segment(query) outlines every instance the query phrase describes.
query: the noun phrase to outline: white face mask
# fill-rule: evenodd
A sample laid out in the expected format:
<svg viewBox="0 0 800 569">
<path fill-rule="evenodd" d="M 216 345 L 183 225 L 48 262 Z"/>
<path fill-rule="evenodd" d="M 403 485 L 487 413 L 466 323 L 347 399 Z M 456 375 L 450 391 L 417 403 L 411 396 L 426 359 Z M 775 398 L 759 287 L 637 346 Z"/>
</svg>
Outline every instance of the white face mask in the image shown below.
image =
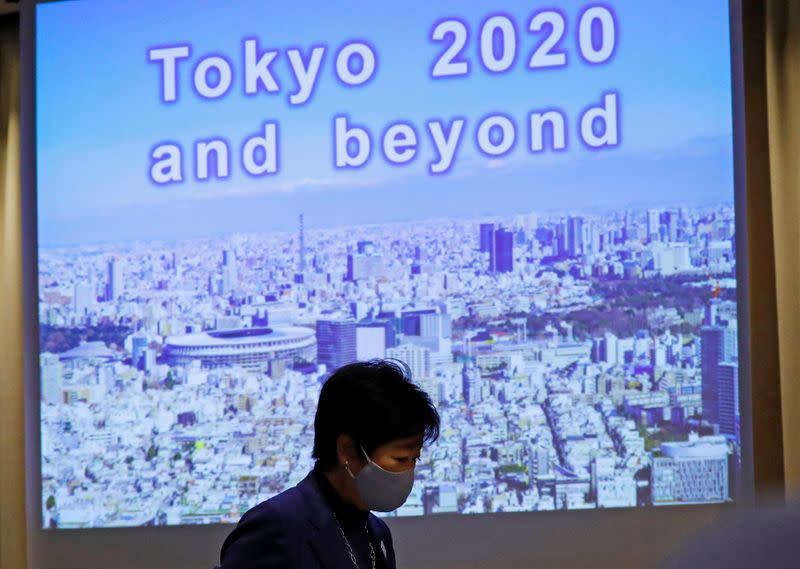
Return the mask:
<svg viewBox="0 0 800 569">
<path fill-rule="evenodd" d="M 415 472 L 414 467 L 401 472 L 394 472 L 388 471 L 375 464 L 361 448 L 368 461 L 357 476 L 353 475 L 346 463 L 345 467 L 355 482 L 357 490 L 369 509 L 374 511 L 385 512 L 393 511 L 405 503 L 413 487 Z"/>
</svg>

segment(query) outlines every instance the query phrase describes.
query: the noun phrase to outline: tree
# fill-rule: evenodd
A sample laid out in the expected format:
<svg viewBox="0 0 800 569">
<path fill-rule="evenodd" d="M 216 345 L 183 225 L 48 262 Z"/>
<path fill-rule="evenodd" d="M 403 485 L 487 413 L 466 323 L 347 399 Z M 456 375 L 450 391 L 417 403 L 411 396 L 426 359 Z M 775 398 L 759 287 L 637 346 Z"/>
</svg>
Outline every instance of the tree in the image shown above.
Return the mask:
<svg viewBox="0 0 800 569">
<path fill-rule="evenodd" d="M 154 445 L 151 445 L 148 450 L 146 454 L 146 461 L 150 461 L 156 457 L 158 453 L 158 447 Z"/>
</svg>

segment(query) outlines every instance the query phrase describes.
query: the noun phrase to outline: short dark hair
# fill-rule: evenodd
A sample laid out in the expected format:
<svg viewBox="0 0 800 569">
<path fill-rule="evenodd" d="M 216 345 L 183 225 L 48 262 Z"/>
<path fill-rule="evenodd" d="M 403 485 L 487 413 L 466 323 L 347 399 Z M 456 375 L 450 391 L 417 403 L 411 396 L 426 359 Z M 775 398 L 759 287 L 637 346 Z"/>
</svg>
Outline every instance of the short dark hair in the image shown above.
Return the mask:
<svg viewBox="0 0 800 569">
<path fill-rule="evenodd" d="M 312 457 L 318 460 L 323 469 L 333 467 L 337 462 L 337 438 L 342 434 L 348 435 L 369 454 L 376 448 L 394 440 L 421 435 L 423 443 L 435 441 L 439 437 L 440 417 L 428 394 L 412 381 L 410 369 L 406 364 L 398 360 L 374 360 L 352 363 L 341 367 L 332 373 L 322 387 L 315 417 L 315 436 Z"/>
</svg>

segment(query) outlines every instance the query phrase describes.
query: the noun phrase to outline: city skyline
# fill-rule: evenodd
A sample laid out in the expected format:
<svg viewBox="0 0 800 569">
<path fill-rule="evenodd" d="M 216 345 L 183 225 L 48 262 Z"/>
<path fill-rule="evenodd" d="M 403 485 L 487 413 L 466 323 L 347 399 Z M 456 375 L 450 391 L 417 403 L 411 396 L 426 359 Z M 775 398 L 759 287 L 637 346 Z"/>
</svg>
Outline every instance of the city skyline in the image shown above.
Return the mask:
<svg viewBox="0 0 800 569">
<path fill-rule="evenodd" d="M 41 264 L 43 509 L 45 523 L 57 527 L 234 522 L 245 509 L 298 481 L 311 466 L 312 415 L 321 382 L 330 369 L 357 359 L 394 356 L 408 364 L 417 382 L 429 392 L 443 415 L 443 437 L 422 454 L 414 494 L 397 515 L 626 507 L 735 500 L 740 456 L 738 401 L 737 309 L 735 299 L 734 215 L 731 206 L 612 211 L 603 215 L 548 216 L 529 211 L 502 219 L 441 219 L 394 228 L 379 224 L 310 230 L 298 217 L 295 232 L 151 244 L 142 242 L 120 250 L 59 250 L 44 254 Z M 132 491 L 122 506 L 107 493 L 121 484 Z M 714 477 L 689 484 L 713 464 Z M 630 294 L 656 295 L 652 301 L 630 300 Z"/>
<path fill-rule="evenodd" d="M 731 196 L 725 199 L 707 199 L 681 204 L 672 199 L 665 201 L 661 199 L 630 203 L 619 209 L 605 204 L 591 206 L 546 208 L 536 207 L 504 212 L 500 211 L 492 213 L 479 215 L 469 212 L 462 215 L 444 215 L 440 213 L 422 217 L 409 212 L 408 216 L 386 221 L 373 220 L 356 223 L 349 223 L 329 215 L 320 215 L 310 220 L 305 210 L 292 208 L 291 215 L 283 215 L 280 223 L 266 232 L 253 226 L 249 228 L 227 228 L 216 231 L 206 227 L 173 234 L 156 235 L 146 240 L 155 243 L 173 243 L 178 241 L 209 238 L 215 239 L 228 238 L 238 235 L 271 233 L 276 234 L 295 233 L 298 216 L 304 216 L 306 228 L 311 231 L 339 229 L 355 226 L 400 226 L 409 222 L 433 222 L 439 220 L 458 219 L 464 221 L 474 221 L 480 219 L 491 219 L 498 220 L 511 215 L 519 215 L 519 211 L 530 211 L 541 215 L 553 217 L 575 215 L 603 216 L 617 210 L 644 211 L 650 209 L 678 209 L 682 207 L 709 208 L 723 204 L 732 207 L 735 199 Z M 42 251 L 63 249 L 86 248 L 101 248 L 109 246 L 128 245 L 143 242 L 140 232 L 138 228 L 134 232 L 126 233 L 116 239 L 101 237 L 94 239 L 73 241 L 69 239 L 62 243 L 37 243 L 38 249 Z"/>
</svg>

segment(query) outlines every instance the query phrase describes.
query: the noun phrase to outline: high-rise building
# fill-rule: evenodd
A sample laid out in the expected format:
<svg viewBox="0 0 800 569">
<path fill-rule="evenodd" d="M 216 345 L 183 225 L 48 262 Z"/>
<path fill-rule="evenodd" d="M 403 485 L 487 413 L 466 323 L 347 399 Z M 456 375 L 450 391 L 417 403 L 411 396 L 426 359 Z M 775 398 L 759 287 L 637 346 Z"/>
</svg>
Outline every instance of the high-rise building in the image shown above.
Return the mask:
<svg viewBox="0 0 800 569">
<path fill-rule="evenodd" d="M 318 362 L 327 366 L 329 370 L 333 370 L 343 365 L 357 361 L 356 321 L 349 320 L 317 320 L 316 325 L 317 349 L 317 358 Z"/>
<path fill-rule="evenodd" d="M 359 328 L 376 328 L 382 330 L 382 336 L 384 340 L 383 351 L 387 348 L 395 347 L 397 340 L 396 341 L 397 332 L 395 326 L 395 322 L 393 318 L 379 318 L 372 320 L 367 320 L 359 322 L 357 326 Z M 358 359 L 362 359 L 360 355 Z"/>
<path fill-rule="evenodd" d="M 706 304 L 704 312 L 704 320 L 703 324 L 709 326 L 713 326 L 718 324 L 717 315 L 717 309 L 719 305 L 720 301 L 718 298 L 714 298 Z"/>
<path fill-rule="evenodd" d="M 422 248 L 418 245 L 414 247 L 414 253 L 411 268 L 411 275 L 418 275 L 422 273 Z"/>
<path fill-rule="evenodd" d="M 383 256 L 372 254 L 349 254 L 347 258 L 347 265 L 346 280 L 353 281 L 375 279 L 381 275 L 383 268 Z"/>
<path fill-rule="evenodd" d="M 728 321 L 723 325 L 724 331 L 723 339 L 724 343 L 724 361 L 738 361 L 738 321 Z"/>
<path fill-rule="evenodd" d="M 423 335 L 422 326 L 422 315 L 437 315 L 436 309 L 432 308 L 424 308 L 422 309 L 418 309 L 406 310 L 402 312 L 400 324 L 402 334 L 409 336 L 419 336 Z"/>
<path fill-rule="evenodd" d="M 490 270 L 497 272 L 513 272 L 513 255 L 514 237 L 513 232 L 503 229 L 498 229 L 495 233 L 495 249 L 493 257 L 490 261 Z"/>
<path fill-rule="evenodd" d="M 665 442 L 661 444 L 661 456 L 651 458 L 651 484 L 652 500 L 654 505 L 682 504 L 723 502 L 729 499 L 728 460 L 728 447 L 725 438 L 720 436 L 702 437 L 692 434 L 687 442 Z"/>
<path fill-rule="evenodd" d="M 107 301 L 117 301 L 124 289 L 124 274 L 122 261 L 113 256 L 108 262 L 107 269 L 107 278 L 106 293 L 105 297 Z"/>
<path fill-rule="evenodd" d="M 584 239 L 585 235 L 584 230 L 584 220 L 580 217 L 568 217 L 567 222 L 566 249 L 569 256 L 574 257 L 581 256 L 584 252 Z"/>
<path fill-rule="evenodd" d="M 356 356 L 359 361 L 363 361 L 378 358 L 384 358 L 386 354 L 386 328 L 382 326 L 372 326 L 359 324 L 356 329 Z"/>
<path fill-rule="evenodd" d="M 666 211 L 661 214 L 660 218 L 663 240 L 670 242 L 674 242 L 678 240 L 678 215 L 676 211 Z"/>
<path fill-rule="evenodd" d="M 430 355 L 430 350 L 425 347 L 409 344 L 405 344 L 400 346 L 386 350 L 386 357 L 400 360 L 409 366 L 413 380 L 419 383 L 431 377 L 432 373 Z"/>
<path fill-rule="evenodd" d="M 700 340 L 701 362 L 702 394 L 703 417 L 711 423 L 718 423 L 719 419 L 718 407 L 718 363 L 723 360 L 724 344 L 724 329 L 718 326 L 705 326 L 701 329 Z"/>
<path fill-rule="evenodd" d="M 593 223 L 587 223 L 584 227 L 584 254 L 593 255 L 597 255 L 601 253 L 603 249 L 603 235 Z"/>
<path fill-rule="evenodd" d="M 412 343 L 416 345 L 426 347 L 436 354 L 451 354 L 452 318 L 448 313 L 440 313 L 432 309 L 424 309 L 404 312 L 402 318 L 402 330 L 405 337 L 405 343 Z"/>
<path fill-rule="evenodd" d="M 717 367 L 718 407 L 718 421 L 721 434 L 733 437 L 738 437 L 739 427 L 739 367 L 737 362 L 720 362 Z"/>
<path fill-rule="evenodd" d="M 301 213 L 299 216 L 299 248 L 298 271 L 301 275 L 305 272 L 306 268 L 306 247 L 305 243 L 304 220 L 304 215 Z"/>
<path fill-rule="evenodd" d="M 479 249 L 481 253 L 490 253 L 490 256 L 494 250 L 494 238 L 495 226 L 491 223 L 482 223 L 480 226 L 480 232 Z"/>
<path fill-rule="evenodd" d="M 463 398 L 467 405 L 472 405 L 480 403 L 483 399 L 482 384 L 482 379 L 479 368 L 464 366 L 462 370 L 462 386 Z"/>
<path fill-rule="evenodd" d="M 686 271 L 692 268 L 689 249 L 688 245 L 681 243 L 663 245 L 654 251 L 653 258 L 653 268 L 664 275 L 670 275 Z"/>
<path fill-rule="evenodd" d="M 235 256 L 234 252 L 229 249 L 222 250 L 222 262 L 223 266 L 227 266 L 235 262 Z"/>
<path fill-rule="evenodd" d="M 452 334 L 452 321 L 449 315 L 445 313 L 428 312 L 420 315 L 420 335 L 441 338 L 449 338 Z"/>
<path fill-rule="evenodd" d="M 91 310 L 94 305 L 95 299 L 94 288 L 90 282 L 80 281 L 75 283 L 74 287 L 73 304 L 73 309 L 76 315 L 80 318 L 86 316 Z"/>
<path fill-rule="evenodd" d="M 222 288 L 224 293 L 227 294 L 234 290 L 238 284 L 238 278 L 235 253 L 231 250 L 227 249 L 223 250 L 222 259 Z"/>
<path fill-rule="evenodd" d="M 371 255 L 376 252 L 376 247 L 373 241 L 366 240 L 362 240 L 357 242 L 357 250 L 358 254 Z"/>
<path fill-rule="evenodd" d="M 717 297 L 708 302 L 705 308 L 704 325 L 721 325 L 736 326 L 738 320 L 737 305 L 736 301 L 730 301 L 722 300 Z"/>
<path fill-rule="evenodd" d="M 277 301 L 269 301 L 261 305 L 260 309 L 267 325 L 271 327 L 292 325 L 296 317 L 296 309 L 293 303 Z"/>
<path fill-rule="evenodd" d="M 534 234 L 538 228 L 539 222 L 538 213 L 532 212 L 525 216 L 524 222 L 524 226 L 525 230 L 529 233 Z"/>
<path fill-rule="evenodd" d="M 510 246 L 513 251 L 513 234 L 500 228 L 495 228 L 495 224 L 485 223 L 480 225 L 480 251 L 483 253 L 489 252 L 488 272 L 492 273 L 498 271 L 498 254 L 501 248 L 504 253 L 509 246 L 505 241 L 510 241 Z M 501 245 L 498 240 L 500 239 L 502 233 L 503 244 Z"/>
<path fill-rule="evenodd" d="M 608 364 L 615 365 L 619 363 L 620 359 L 618 337 L 612 333 L 606 332 L 601 340 L 600 347 L 599 360 Z"/>
<path fill-rule="evenodd" d="M 568 246 L 567 237 L 568 233 L 567 228 L 567 224 L 565 220 L 561 220 L 555 227 L 555 255 L 562 257 L 568 254 Z"/>
<path fill-rule="evenodd" d="M 63 403 L 63 367 L 58 355 L 45 352 L 40 355 L 41 391 L 41 398 L 45 403 L 52 404 L 58 404 Z"/>
<path fill-rule="evenodd" d="M 720 389 L 719 364 L 725 362 L 734 362 L 738 360 L 738 350 L 736 328 L 731 326 L 702 326 L 700 337 L 703 418 L 714 424 L 720 424 Z"/>
<path fill-rule="evenodd" d="M 353 301 L 349 303 L 350 312 L 350 316 L 357 321 L 363 320 L 372 315 L 373 310 L 371 306 L 367 303 L 362 301 Z"/>
<path fill-rule="evenodd" d="M 660 237 L 661 211 L 656 209 L 651 209 L 647 211 L 647 239 L 650 241 L 658 241 Z"/>
</svg>

